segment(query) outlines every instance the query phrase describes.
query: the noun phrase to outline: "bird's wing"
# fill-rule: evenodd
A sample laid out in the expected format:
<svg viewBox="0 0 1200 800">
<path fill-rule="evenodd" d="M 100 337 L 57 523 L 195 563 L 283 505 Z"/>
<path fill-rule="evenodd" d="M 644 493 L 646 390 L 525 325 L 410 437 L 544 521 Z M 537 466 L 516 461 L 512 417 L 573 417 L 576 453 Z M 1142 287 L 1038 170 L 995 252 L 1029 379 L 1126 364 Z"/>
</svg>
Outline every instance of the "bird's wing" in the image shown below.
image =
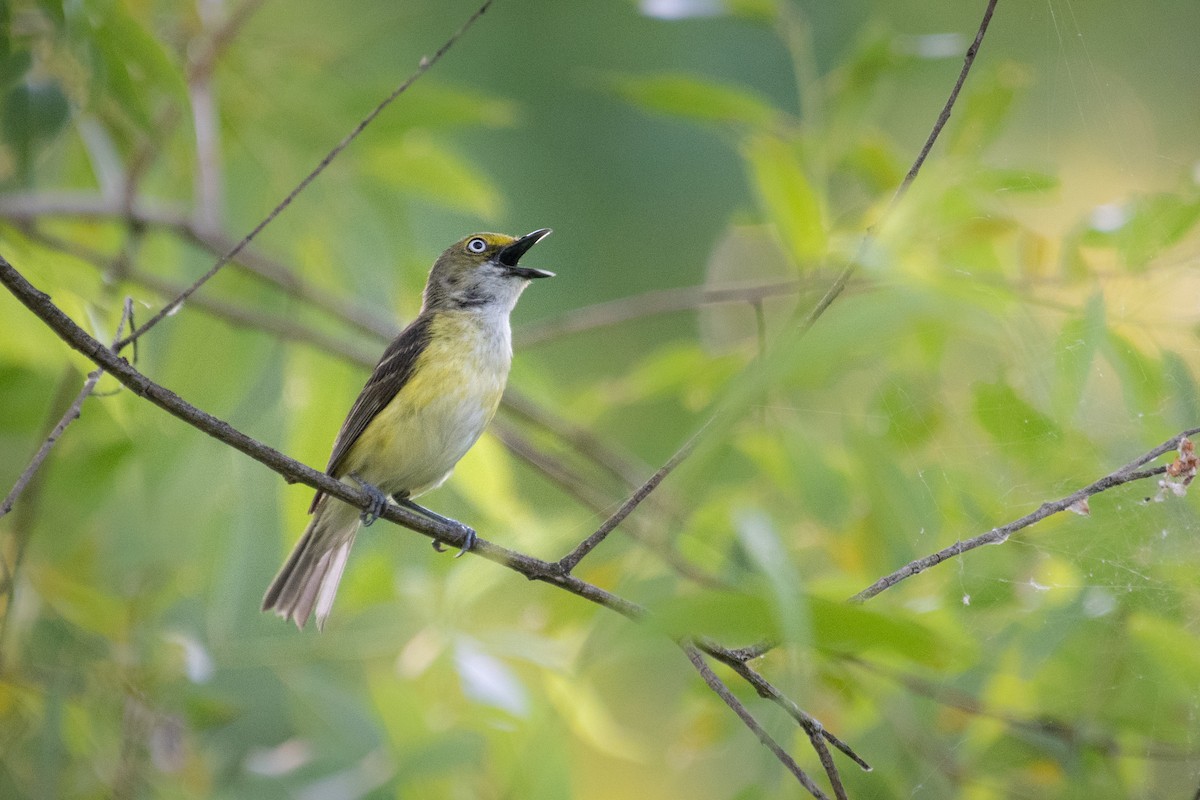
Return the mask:
<svg viewBox="0 0 1200 800">
<path fill-rule="evenodd" d="M 329 475 L 339 478 L 338 471 L 350 449 L 377 414 L 384 409 L 411 378 L 419 357 L 429 343 L 430 317 L 420 316 L 401 332 L 386 349 L 347 416 L 336 439 L 326 470 Z M 314 511 L 323 494 L 318 490 L 308 512 Z"/>
</svg>

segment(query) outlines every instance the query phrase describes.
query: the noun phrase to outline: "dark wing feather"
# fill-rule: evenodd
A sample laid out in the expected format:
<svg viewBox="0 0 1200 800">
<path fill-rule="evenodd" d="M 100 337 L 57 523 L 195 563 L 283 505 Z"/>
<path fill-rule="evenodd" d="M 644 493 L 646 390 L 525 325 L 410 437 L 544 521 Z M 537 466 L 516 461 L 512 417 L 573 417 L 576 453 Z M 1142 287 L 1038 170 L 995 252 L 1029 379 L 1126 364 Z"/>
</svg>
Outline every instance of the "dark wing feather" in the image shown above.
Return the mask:
<svg viewBox="0 0 1200 800">
<path fill-rule="evenodd" d="M 338 471 L 350 449 L 372 420 L 397 394 L 410 379 L 419 357 L 429 343 L 431 318 L 420 316 L 404 329 L 386 349 L 347 416 L 336 439 L 326 470 L 329 475 L 340 478 Z M 308 512 L 314 511 L 323 494 L 318 490 Z"/>
</svg>

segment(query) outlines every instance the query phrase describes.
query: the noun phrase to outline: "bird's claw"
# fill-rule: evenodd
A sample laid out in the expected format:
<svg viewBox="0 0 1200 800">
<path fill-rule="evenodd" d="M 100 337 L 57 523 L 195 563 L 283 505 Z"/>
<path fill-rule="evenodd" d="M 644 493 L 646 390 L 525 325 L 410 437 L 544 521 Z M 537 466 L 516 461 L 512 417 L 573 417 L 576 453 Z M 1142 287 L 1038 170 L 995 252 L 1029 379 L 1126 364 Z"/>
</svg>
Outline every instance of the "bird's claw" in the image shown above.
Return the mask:
<svg viewBox="0 0 1200 800">
<path fill-rule="evenodd" d="M 464 537 L 463 543 L 459 551 L 454 557 L 458 558 L 473 548 L 477 538 L 475 530 L 464 524 L 455 522 L 459 525 Z M 431 545 L 435 551 L 440 553 L 446 551 L 439 540 L 434 540 Z"/>
<path fill-rule="evenodd" d="M 349 476 L 356 481 L 361 489 L 370 497 L 371 502 L 369 506 L 360 513 L 360 521 L 364 527 L 369 527 L 381 516 L 388 502 L 387 496 L 374 485 L 361 479 L 356 475 Z"/>
</svg>

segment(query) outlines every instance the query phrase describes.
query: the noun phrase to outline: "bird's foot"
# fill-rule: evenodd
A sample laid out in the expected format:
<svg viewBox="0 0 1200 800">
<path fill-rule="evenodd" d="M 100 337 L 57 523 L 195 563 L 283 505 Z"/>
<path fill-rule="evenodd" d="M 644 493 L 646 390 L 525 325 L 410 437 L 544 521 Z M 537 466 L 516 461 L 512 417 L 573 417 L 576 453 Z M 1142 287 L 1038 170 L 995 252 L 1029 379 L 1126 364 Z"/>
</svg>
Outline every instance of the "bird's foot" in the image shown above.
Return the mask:
<svg viewBox="0 0 1200 800">
<path fill-rule="evenodd" d="M 368 508 L 362 511 L 360 515 L 360 521 L 364 527 L 369 527 L 381 516 L 388 502 L 388 498 L 382 491 L 372 484 L 364 480 L 356 474 L 349 475 L 371 499 L 371 503 Z"/>
<path fill-rule="evenodd" d="M 461 522 L 437 513 L 418 504 L 407 498 L 397 498 L 397 502 L 403 506 L 430 519 L 458 529 L 463 536 L 463 543 L 455 558 L 459 557 L 473 548 L 477 538 L 476 532 L 470 527 Z M 434 540 L 431 545 L 436 552 L 445 552 L 441 542 Z"/>
</svg>

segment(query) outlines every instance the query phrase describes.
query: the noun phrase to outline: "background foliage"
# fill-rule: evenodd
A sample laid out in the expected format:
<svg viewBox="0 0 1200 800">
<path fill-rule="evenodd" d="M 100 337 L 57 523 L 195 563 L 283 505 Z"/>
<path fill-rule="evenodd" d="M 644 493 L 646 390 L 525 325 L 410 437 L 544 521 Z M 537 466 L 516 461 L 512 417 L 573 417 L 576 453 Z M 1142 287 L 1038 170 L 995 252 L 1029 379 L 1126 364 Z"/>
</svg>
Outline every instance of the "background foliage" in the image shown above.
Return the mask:
<svg viewBox="0 0 1200 800">
<path fill-rule="evenodd" d="M 511 547 L 554 559 L 588 533 L 720 406 L 697 451 L 580 569 L 583 577 L 662 611 L 659 628 L 645 628 L 479 560 L 433 556 L 424 539 L 385 525 L 361 537 L 327 631 L 300 633 L 256 611 L 261 593 L 302 524 L 310 495 L 123 392 L 91 399 L 32 489 L 0 524 L 6 574 L 0 676 L 0 797 L 794 797 L 793 780 L 699 681 L 661 629 L 709 632 L 731 646 L 782 636 L 758 667 L 876 767 L 868 774 L 843 764 L 850 797 L 1188 797 L 1200 786 L 1200 554 L 1195 497 L 1145 503 L 1157 487 L 1133 485 L 1093 498 L 1090 516 L 1063 515 L 909 580 L 858 610 L 840 601 L 909 560 L 1016 518 L 1107 473 L 1197 420 L 1200 93 L 1191 64 L 1200 9 L 1190 0 L 1004 3 L 944 138 L 903 204 L 884 220 L 850 289 L 803 339 L 795 326 L 854 253 L 918 150 L 957 71 L 983 3 L 650 0 L 588 3 L 500 0 L 446 58 L 381 118 L 264 233 L 257 246 L 325 302 L 343 302 L 389 327 L 414 315 L 428 264 L 468 230 L 557 228 L 530 261 L 560 274 L 531 288 L 516 314 L 518 351 L 511 388 L 587 435 L 567 438 L 511 408 L 428 503 Z M 246 233 L 351 127 L 474 10 L 472 2 L 192 4 L 84 0 L 0 4 L 0 245 L 5 256 L 101 339 L 110 338 L 126 293 L 147 313 L 213 263 L 212 242 Z M 319 465 L 354 394 L 381 339 L 233 266 L 139 345 L 138 367 L 191 401 L 310 464 Z M 0 306 L 0 486 L 10 487 L 89 368 L 4 293 Z M 808 769 L 820 773 L 804 737 L 775 707 L 737 690 Z M 342 344 L 340 353 L 261 329 L 279 319 Z M 545 453 L 559 472 L 532 466 L 503 445 Z M 683 287 L 737 287 L 739 300 L 719 302 Z M 213 303 L 250 311 L 252 324 L 230 324 Z"/>
</svg>

